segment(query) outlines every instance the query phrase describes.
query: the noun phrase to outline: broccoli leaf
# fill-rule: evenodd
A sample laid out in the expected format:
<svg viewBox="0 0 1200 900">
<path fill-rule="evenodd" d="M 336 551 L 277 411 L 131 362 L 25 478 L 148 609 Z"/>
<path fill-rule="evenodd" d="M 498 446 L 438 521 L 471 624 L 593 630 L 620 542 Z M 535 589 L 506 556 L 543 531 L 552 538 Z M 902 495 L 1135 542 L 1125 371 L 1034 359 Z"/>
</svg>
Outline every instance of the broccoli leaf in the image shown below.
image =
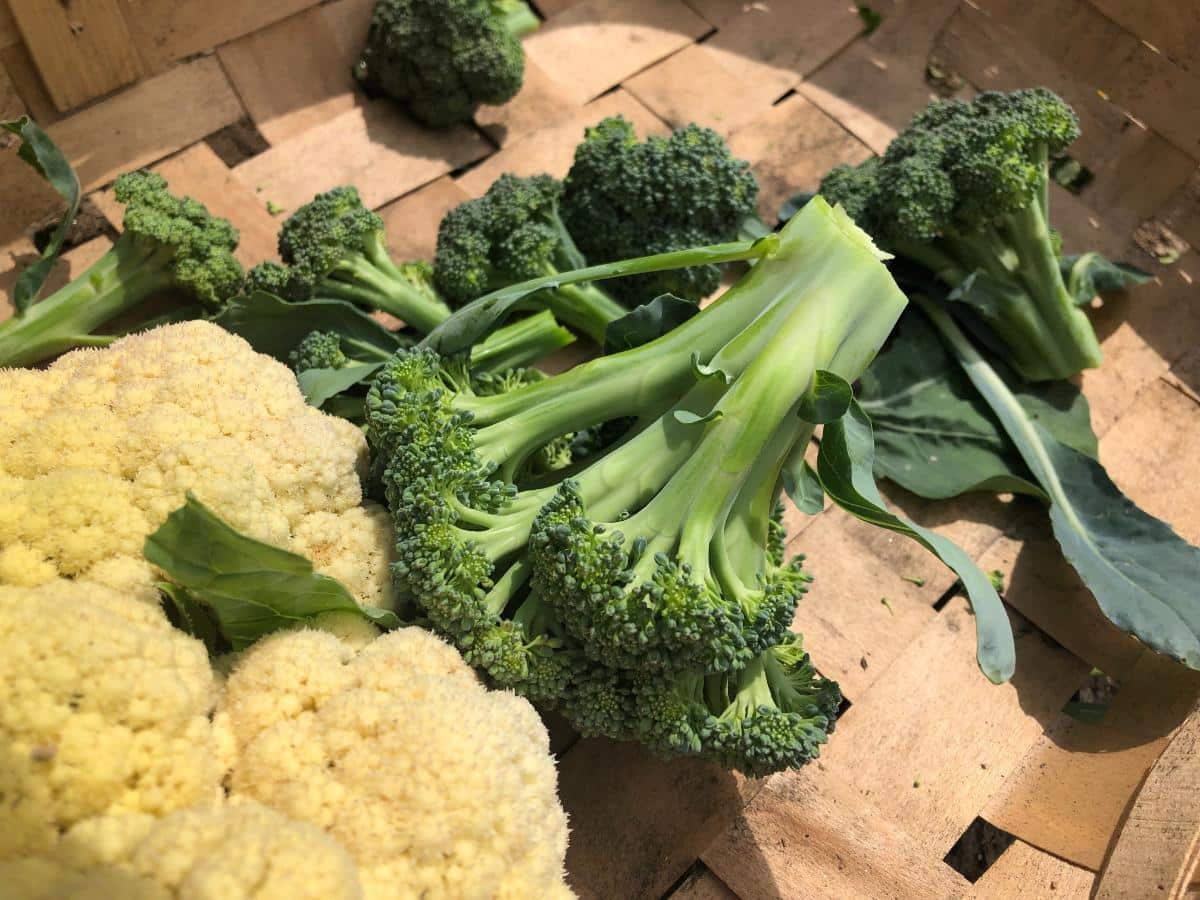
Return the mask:
<svg viewBox="0 0 1200 900">
<path fill-rule="evenodd" d="M 315 573 L 309 559 L 242 535 L 205 507 L 190 492 L 184 505 L 169 515 L 158 530 L 145 539 L 144 556 L 187 593 L 189 598 L 211 610 L 221 634 L 236 651 L 247 647 L 265 635 L 324 613 L 341 611 L 357 613 L 386 629 L 400 624 L 395 614 L 385 610 L 358 606 L 344 586 L 330 577 Z"/>
<path fill-rule="evenodd" d="M 384 363 L 380 362 L 353 362 L 341 368 L 323 368 L 305 369 L 297 374 L 298 384 L 308 403 L 320 409 L 331 398 L 372 377 Z"/>
<path fill-rule="evenodd" d="M 663 294 L 636 308 L 626 315 L 607 326 L 604 337 L 604 354 L 616 353 L 648 343 L 687 321 L 700 310 L 697 304 L 670 294 Z"/>
<path fill-rule="evenodd" d="M 871 422 L 858 403 L 852 403 L 843 417 L 824 426 L 818 458 L 817 473 L 825 492 L 834 502 L 864 522 L 896 532 L 915 540 L 936 556 L 959 576 L 974 610 L 977 630 L 977 660 L 985 676 L 995 683 L 1005 682 L 1012 676 L 1015 666 L 1015 643 L 1003 604 L 986 574 L 980 570 L 961 548 L 946 538 L 888 510 L 875 484 L 872 472 L 874 453 Z"/>
<path fill-rule="evenodd" d="M 876 446 L 875 473 L 920 496 L 939 500 L 975 490 L 1022 493 L 1040 497 L 1044 494 L 988 405 L 959 368 L 926 318 L 916 310 L 904 314 L 887 349 L 877 357 L 860 381 L 859 402 L 872 421 Z M 1098 452 L 1086 400 L 1076 386 L 1066 381 L 1027 384 L 1013 376 L 998 362 L 993 363 L 1029 418 L 1038 421 L 1061 442 L 1093 457 Z"/>
<path fill-rule="evenodd" d="M 158 582 L 157 587 L 167 602 L 162 605 L 169 620 L 177 628 L 202 641 L 211 656 L 215 657 L 231 651 L 231 646 L 222 633 L 217 619 L 212 609 L 197 599 L 188 590 L 169 582 Z"/>
<path fill-rule="evenodd" d="M 801 419 L 816 424 L 823 424 L 838 420 L 844 415 L 854 399 L 852 388 L 844 379 L 832 372 L 817 369 L 807 392 L 799 405 L 798 414 Z"/>
<path fill-rule="evenodd" d="M 1088 305 L 1095 296 L 1116 292 L 1153 280 L 1154 275 L 1127 263 L 1110 261 L 1096 251 L 1082 254 L 1060 257 L 1059 264 L 1063 279 L 1077 306 Z"/>
<path fill-rule="evenodd" d="M 781 473 L 783 489 L 799 510 L 807 515 L 814 515 L 823 511 L 825 498 L 824 491 L 818 475 L 805 458 L 808 442 L 803 442 L 794 447 Z"/>
<path fill-rule="evenodd" d="M 337 332 L 348 355 L 358 359 L 354 350 L 356 343 L 377 351 L 379 356 L 386 357 L 410 343 L 406 338 L 391 331 L 354 305 L 340 300 L 319 299 L 289 302 L 261 290 L 246 296 L 236 297 L 212 320 L 223 328 L 246 339 L 256 350 L 286 363 L 290 354 L 308 334 L 314 331 Z"/>
<path fill-rule="evenodd" d="M 82 193 L 76 173 L 62 152 L 39 126 L 25 115 L 15 120 L 0 121 L 0 128 L 17 135 L 22 141 L 17 155 L 36 170 L 67 203 L 66 212 L 47 243 L 38 261 L 24 270 L 18 278 L 13 293 L 13 302 L 17 314 L 23 313 L 36 299 L 44 285 L 59 255 L 68 232 L 78 212 Z"/>
<path fill-rule="evenodd" d="M 1192 668 L 1200 668 L 1200 596 L 1195 589 L 1200 577 L 1200 549 L 1186 543 L 1165 523 L 1145 513 L 1120 492 L 1096 459 L 1063 443 L 1040 422 L 1031 418 L 1001 377 L 943 310 L 924 298 L 914 297 L 945 339 L 962 369 L 997 417 L 1049 501 L 1052 530 L 1067 559 L 1093 594 L 1105 616 L 1158 652 L 1168 654 Z"/>
<path fill-rule="evenodd" d="M 522 300 L 542 289 L 605 279 L 712 264 L 750 260 L 770 255 L 778 247 L 778 235 L 770 234 L 757 240 L 735 242 L 657 254 L 636 259 L 611 262 L 566 272 L 558 272 L 505 287 L 478 298 L 459 309 L 427 335 L 421 344 L 446 356 L 464 352 L 481 339 L 509 314 Z"/>
</svg>

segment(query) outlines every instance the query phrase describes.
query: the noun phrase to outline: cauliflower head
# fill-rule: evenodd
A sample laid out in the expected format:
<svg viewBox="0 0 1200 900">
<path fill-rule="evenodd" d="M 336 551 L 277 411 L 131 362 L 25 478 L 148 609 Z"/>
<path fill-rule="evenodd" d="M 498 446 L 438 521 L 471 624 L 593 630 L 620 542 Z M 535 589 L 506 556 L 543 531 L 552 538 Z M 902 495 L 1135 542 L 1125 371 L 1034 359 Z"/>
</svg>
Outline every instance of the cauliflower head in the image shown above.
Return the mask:
<svg viewBox="0 0 1200 900">
<path fill-rule="evenodd" d="M 13 900 L 87 900 L 100 897 L 127 900 L 358 900 L 363 896 L 356 869 L 345 849 L 315 826 L 293 820 L 253 801 L 180 810 L 159 819 L 143 814 L 113 815 L 84 820 L 67 831 L 53 853 L 0 863 L 0 894 Z"/>
<path fill-rule="evenodd" d="M 408 628 L 388 633 L 358 650 L 328 632 L 305 630 L 279 632 L 260 641 L 243 654 L 227 682 L 217 722 L 236 746 L 236 761 L 228 782 L 232 795 L 249 797 L 323 829 L 345 847 L 357 864 L 366 896 L 374 900 L 409 898 L 468 900 L 571 897 L 562 877 L 568 824 L 557 799 L 554 764 L 545 727 L 529 703 L 513 694 L 486 690 L 455 650 L 425 630 Z"/>
<path fill-rule="evenodd" d="M 173 628 L 159 609 L 102 585 L 59 579 L 34 587 L 0 586 L 0 822 L 0 859 L 43 852 L 54 845 L 62 831 L 92 816 L 123 812 L 159 815 L 217 798 L 223 773 L 210 716 L 217 700 L 217 689 L 204 645 Z"/>
<path fill-rule="evenodd" d="M 0 584 L 32 586 L 60 578 L 88 578 L 157 603 L 152 567 L 141 557 L 143 541 L 184 501 L 187 490 L 242 533 L 311 557 L 317 570 L 339 579 L 362 604 L 391 608 L 388 568 L 391 541 L 384 510 L 364 502 L 359 477 L 366 464 L 366 443 L 360 428 L 307 405 L 291 370 L 210 322 L 188 321 L 127 337 L 103 349 L 83 349 L 62 356 L 46 370 L 0 369 Z"/>
</svg>

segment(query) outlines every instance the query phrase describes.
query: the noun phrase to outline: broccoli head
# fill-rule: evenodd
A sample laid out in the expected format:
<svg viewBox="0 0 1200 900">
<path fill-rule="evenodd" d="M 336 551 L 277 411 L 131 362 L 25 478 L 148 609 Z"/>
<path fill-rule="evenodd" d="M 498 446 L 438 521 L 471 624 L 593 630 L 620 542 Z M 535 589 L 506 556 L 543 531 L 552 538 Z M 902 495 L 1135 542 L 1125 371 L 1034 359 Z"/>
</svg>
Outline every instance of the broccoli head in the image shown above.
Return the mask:
<svg viewBox="0 0 1200 900">
<path fill-rule="evenodd" d="M 746 219 L 755 215 L 758 186 L 747 162 L 734 158 L 722 138 L 710 129 L 690 124 L 665 137 L 653 136 L 639 143 L 631 123 L 619 116 L 606 119 L 586 131 L 564 183 L 562 218 L 584 254 L 593 264 L 737 239 Z M 634 307 L 666 292 L 697 303 L 719 286 L 720 273 L 716 266 L 709 265 L 625 278 L 613 288 L 614 295 Z"/>
<path fill-rule="evenodd" d="M 758 773 L 809 759 L 831 720 L 812 712 L 828 694 L 796 659 L 774 664 L 809 578 L 799 562 L 783 562 L 777 504 L 782 468 L 796 447 L 806 446 L 815 428 L 796 414 L 819 368 L 856 379 L 884 341 L 906 302 L 865 235 L 837 211 L 818 201 L 788 223 L 775 249 L 715 303 L 656 340 L 549 377 L 507 376 L 481 383 L 460 362 L 425 348 L 401 351 L 380 370 L 366 398 L 367 428 L 394 521 L 396 586 L 493 681 L 564 712 L 582 731 L 641 741 L 661 751 L 708 756 Z M 576 460 L 571 452 L 571 434 L 622 421 L 621 437 Z M 664 706 L 650 716 L 646 702 Z"/>
<path fill-rule="evenodd" d="M 519 38 L 537 28 L 540 20 L 522 0 L 377 0 L 365 47 L 354 73 L 368 91 L 385 94 L 405 104 L 416 118 L 436 128 L 470 120 L 480 104 L 501 105 L 515 96 L 523 85 L 524 54 Z"/>
<path fill-rule="evenodd" d="M 1078 121 L 1070 107 L 1050 91 L 1042 88 L 1007 93 L 985 92 L 970 102 L 951 100 L 935 102 L 918 115 L 898 134 L 880 159 L 871 159 L 857 167 L 838 166 L 823 179 L 820 191 L 831 202 L 839 203 L 887 249 L 927 270 L 953 290 L 950 296 L 975 327 L 984 327 L 1005 349 L 1008 361 L 1029 381 L 1062 379 L 1100 363 L 1100 347 L 1086 315 L 1076 307 L 1059 271 L 1059 241 L 1048 222 L 1049 160 L 1063 151 L 1079 134 Z"/>
<path fill-rule="evenodd" d="M 0 367 L 32 364 L 77 346 L 105 345 L 112 338 L 92 332 L 135 307 L 155 293 L 171 291 L 214 312 L 240 288 L 244 273 L 234 254 L 239 234 L 227 220 L 212 216 L 199 201 L 170 194 L 166 180 L 159 174 L 143 170 L 119 175 L 113 187 L 116 199 L 126 206 L 122 233 L 109 251 L 69 284 L 0 325 Z"/>
<path fill-rule="evenodd" d="M 341 336 L 335 331 L 314 331 L 309 333 L 289 355 L 289 360 L 297 373 L 312 369 L 343 369 L 351 362 L 341 347 Z"/>
<path fill-rule="evenodd" d="M 355 187 L 340 186 L 318 195 L 286 219 L 279 232 L 279 251 L 287 267 L 268 261 L 253 268 L 246 288 L 265 290 L 292 301 L 316 298 L 339 299 L 396 316 L 426 334 L 449 316 L 449 310 L 432 287 L 430 266 L 422 262 L 395 264 L 389 255 L 383 221 L 377 214 L 365 208 Z"/>
<path fill-rule="evenodd" d="M 546 174 L 525 178 L 503 174 L 482 197 L 464 202 L 449 212 L 440 223 L 433 273 L 436 286 L 453 305 L 462 305 L 497 288 L 560 271 L 581 268 L 586 264 L 559 215 L 559 203 L 562 193 L 562 184 Z M 595 285 L 577 284 L 542 291 L 530 298 L 547 306 L 559 320 L 602 343 L 606 326 L 628 311 Z"/>
</svg>

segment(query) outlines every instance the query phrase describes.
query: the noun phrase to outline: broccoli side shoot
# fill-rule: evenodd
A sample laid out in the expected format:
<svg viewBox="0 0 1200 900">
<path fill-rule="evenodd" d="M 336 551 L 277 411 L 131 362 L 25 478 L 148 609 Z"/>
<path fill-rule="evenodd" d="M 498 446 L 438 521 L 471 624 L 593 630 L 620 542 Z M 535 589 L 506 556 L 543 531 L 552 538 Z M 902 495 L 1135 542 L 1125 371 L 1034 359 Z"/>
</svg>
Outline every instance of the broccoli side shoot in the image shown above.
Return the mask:
<svg viewBox="0 0 1200 900">
<path fill-rule="evenodd" d="M 1049 161 L 1079 135 L 1078 121 L 1070 107 L 1048 90 L 1040 88 L 1009 93 L 986 92 L 969 103 L 955 100 L 934 102 L 894 138 L 881 159 L 871 159 L 856 168 L 841 166 L 828 173 L 819 190 L 831 202 L 841 203 L 857 222 L 873 234 L 885 248 L 923 267 L 950 287 L 973 328 L 984 327 L 1005 348 L 1007 361 L 1028 381 L 1062 379 L 1099 364 L 1102 354 L 1086 313 L 1077 308 L 1060 275 L 1058 238 L 1048 223 Z"/>
<path fill-rule="evenodd" d="M 503 174 L 482 197 L 464 202 L 446 215 L 440 224 L 434 266 L 436 288 L 455 306 L 463 305 L 492 290 L 536 277 L 584 267 L 585 262 L 559 215 L 558 207 L 563 185 L 546 174 L 524 178 Z M 627 310 L 594 284 L 574 284 L 540 292 L 530 299 L 549 308 L 559 321 L 602 343 L 607 325 L 626 314 Z"/>
<path fill-rule="evenodd" d="M 552 378 L 515 378 L 483 388 L 460 364 L 424 348 L 400 352 L 382 368 L 367 396 L 368 437 L 378 458 L 396 533 L 395 580 L 402 593 L 417 599 L 429 621 L 497 683 L 562 711 L 584 731 L 644 742 L 659 750 L 709 756 L 758 773 L 810 758 L 831 720 L 811 702 L 787 696 L 788 679 L 762 657 L 790 641 L 788 628 L 809 580 L 799 562 L 781 562 L 777 502 L 782 470 L 794 447 L 810 440 L 814 427 L 797 413 L 819 368 L 854 380 L 874 356 L 906 303 L 867 237 L 840 212 L 817 200 L 787 225 L 776 249 L 711 306 L 651 343 L 590 361 Z M 651 717 L 638 711 L 639 696 L 667 697 L 719 675 L 703 698 L 708 712 L 692 742 L 669 737 L 671 713 Z M 623 419 L 627 424 L 620 438 L 579 461 L 570 454 L 572 434 Z M 797 675 L 795 695 L 824 694 Z"/>
<path fill-rule="evenodd" d="M 233 254 L 238 242 L 238 232 L 224 219 L 212 216 L 199 201 L 170 194 L 165 178 L 150 171 L 136 171 L 119 176 L 114 185 L 115 197 L 126 206 L 122 233 L 109 251 L 69 284 L 0 325 L 0 367 L 31 365 L 75 347 L 105 345 L 112 337 L 92 333 L 129 310 L 157 292 L 171 291 L 214 311 L 239 290 L 244 272 Z"/>
<path fill-rule="evenodd" d="M 431 268 L 424 262 L 394 263 L 389 255 L 383 221 L 378 215 L 364 207 L 356 189 L 345 185 L 317 195 L 284 222 L 279 232 L 279 251 L 288 268 L 268 261 L 253 268 L 248 279 L 247 289 L 261 289 L 293 301 L 315 298 L 339 299 L 396 316 L 425 334 L 449 316 L 449 310 L 431 285 Z"/>
<path fill-rule="evenodd" d="M 758 184 L 747 162 L 734 158 L 724 140 L 713 130 L 690 124 L 665 138 L 656 136 L 639 143 L 631 123 L 619 116 L 606 119 L 586 131 L 564 185 L 562 216 L 581 251 L 594 264 L 738 239 L 747 220 L 755 221 Z M 633 307 L 667 292 L 697 303 L 719 286 L 720 272 L 716 266 L 708 265 L 632 277 L 615 283 L 612 294 Z"/>
<path fill-rule="evenodd" d="M 522 0 L 378 0 L 355 75 L 369 92 L 384 94 L 405 104 L 416 118 L 436 128 L 470 120 L 480 104 L 501 105 L 517 94 L 523 82 L 524 54 L 519 38 L 537 28 L 540 20 Z"/>
</svg>

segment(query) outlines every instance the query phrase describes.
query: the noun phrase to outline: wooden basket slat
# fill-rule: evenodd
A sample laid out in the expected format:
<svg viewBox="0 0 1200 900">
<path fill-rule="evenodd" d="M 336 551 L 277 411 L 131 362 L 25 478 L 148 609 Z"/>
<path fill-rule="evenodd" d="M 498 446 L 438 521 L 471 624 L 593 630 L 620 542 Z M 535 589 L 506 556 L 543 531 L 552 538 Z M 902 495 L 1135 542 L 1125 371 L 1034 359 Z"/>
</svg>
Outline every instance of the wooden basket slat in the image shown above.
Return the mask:
<svg viewBox="0 0 1200 900">
<path fill-rule="evenodd" d="M 122 0 L 136 55 L 155 75 L 60 118 L 4 3 L 0 0 L 0 112 L 33 111 L 68 152 L 91 191 L 131 166 L 151 164 L 241 228 L 246 263 L 274 255 L 274 219 L 265 204 L 292 208 L 322 189 L 352 181 L 382 214 L 397 257 L 429 257 L 443 213 L 505 172 L 565 174 L 583 127 L 620 112 L 644 135 L 694 120 L 718 129 L 756 167 L 767 217 L 789 193 L 812 187 L 829 166 L 882 150 L 897 128 L 935 95 L 924 76 L 930 52 L 968 79 L 962 90 L 1048 83 L 1078 107 L 1086 130 L 1073 152 L 1096 176 L 1080 197 L 1054 186 L 1054 218 L 1068 249 L 1091 247 L 1152 269 L 1160 281 L 1094 312 L 1107 364 L 1083 377 L 1106 465 L 1127 493 L 1194 540 L 1200 537 L 1200 501 L 1187 468 L 1200 441 L 1200 359 L 1196 253 L 1163 267 L 1130 240 L 1145 219 L 1160 219 L 1186 241 L 1200 242 L 1200 120 L 1181 111 L 1197 109 L 1195 41 L 1200 5 L 1150 0 L 1156 19 L 1130 0 L 1054 0 L 1033 16 L 1015 0 L 878 0 L 884 24 L 864 39 L 856 9 L 840 0 L 762 4 L 733 0 L 544 0 L 535 4 L 548 21 L 529 39 L 526 89 L 508 106 L 481 110 L 474 128 L 428 133 L 384 103 L 363 101 L 349 77 L 371 0 L 268 0 L 260 4 L 149 0 L 135 22 Z M 583 898 L 657 897 L 683 878 L 674 896 L 696 900 L 808 896 L 1086 897 L 1108 846 L 1137 847 L 1115 838 L 1120 816 L 1197 687 L 1107 623 L 1066 565 L 1036 509 L 982 496 L 932 504 L 885 485 L 890 502 L 956 540 L 985 568 L 1002 570 L 1021 635 L 1015 684 L 992 688 L 974 670 L 974 625 L 961 598 L 934 609 L 954 577 L 916 547 L 829 511 L 798 526 L 788 550 L 811 553 L 816 582 L 796 618 L 819 665 L 841 681 L 851 705 L 820 762 L 800 772 L 752 782 L 701 764 L 657 761 L 637 748 L 557 734 L 563 796 L 575 829 L 568 865 Z M 28 229 L 60 206 L 8 155 L 0 160 L 7 233 L 0 233 L 0 292 L 34 253 Z M 1099 754 L 1058 711 L 1092 663 L 1123 679 L 1106 734 L 1130 747 Z M 978 814 L 1019 837 L 973 887 L 941 861 L 947 849 Z M 230 170 L 201 139 L 247 115 L 271 147 Z M 66 253 L 51 280 L 59 285 L 109 246 L 101 237 Z M 115 225 L 121 216 L 105 192 L 92 197 Z M 1080 812 L 1078 797 L 1104 790 L 1104 799 Z M 176 65 L 181 56 L 210 50 L 216 55 Z M 699 858 L 711 866 L 684 878 Z"/>
</svg>

